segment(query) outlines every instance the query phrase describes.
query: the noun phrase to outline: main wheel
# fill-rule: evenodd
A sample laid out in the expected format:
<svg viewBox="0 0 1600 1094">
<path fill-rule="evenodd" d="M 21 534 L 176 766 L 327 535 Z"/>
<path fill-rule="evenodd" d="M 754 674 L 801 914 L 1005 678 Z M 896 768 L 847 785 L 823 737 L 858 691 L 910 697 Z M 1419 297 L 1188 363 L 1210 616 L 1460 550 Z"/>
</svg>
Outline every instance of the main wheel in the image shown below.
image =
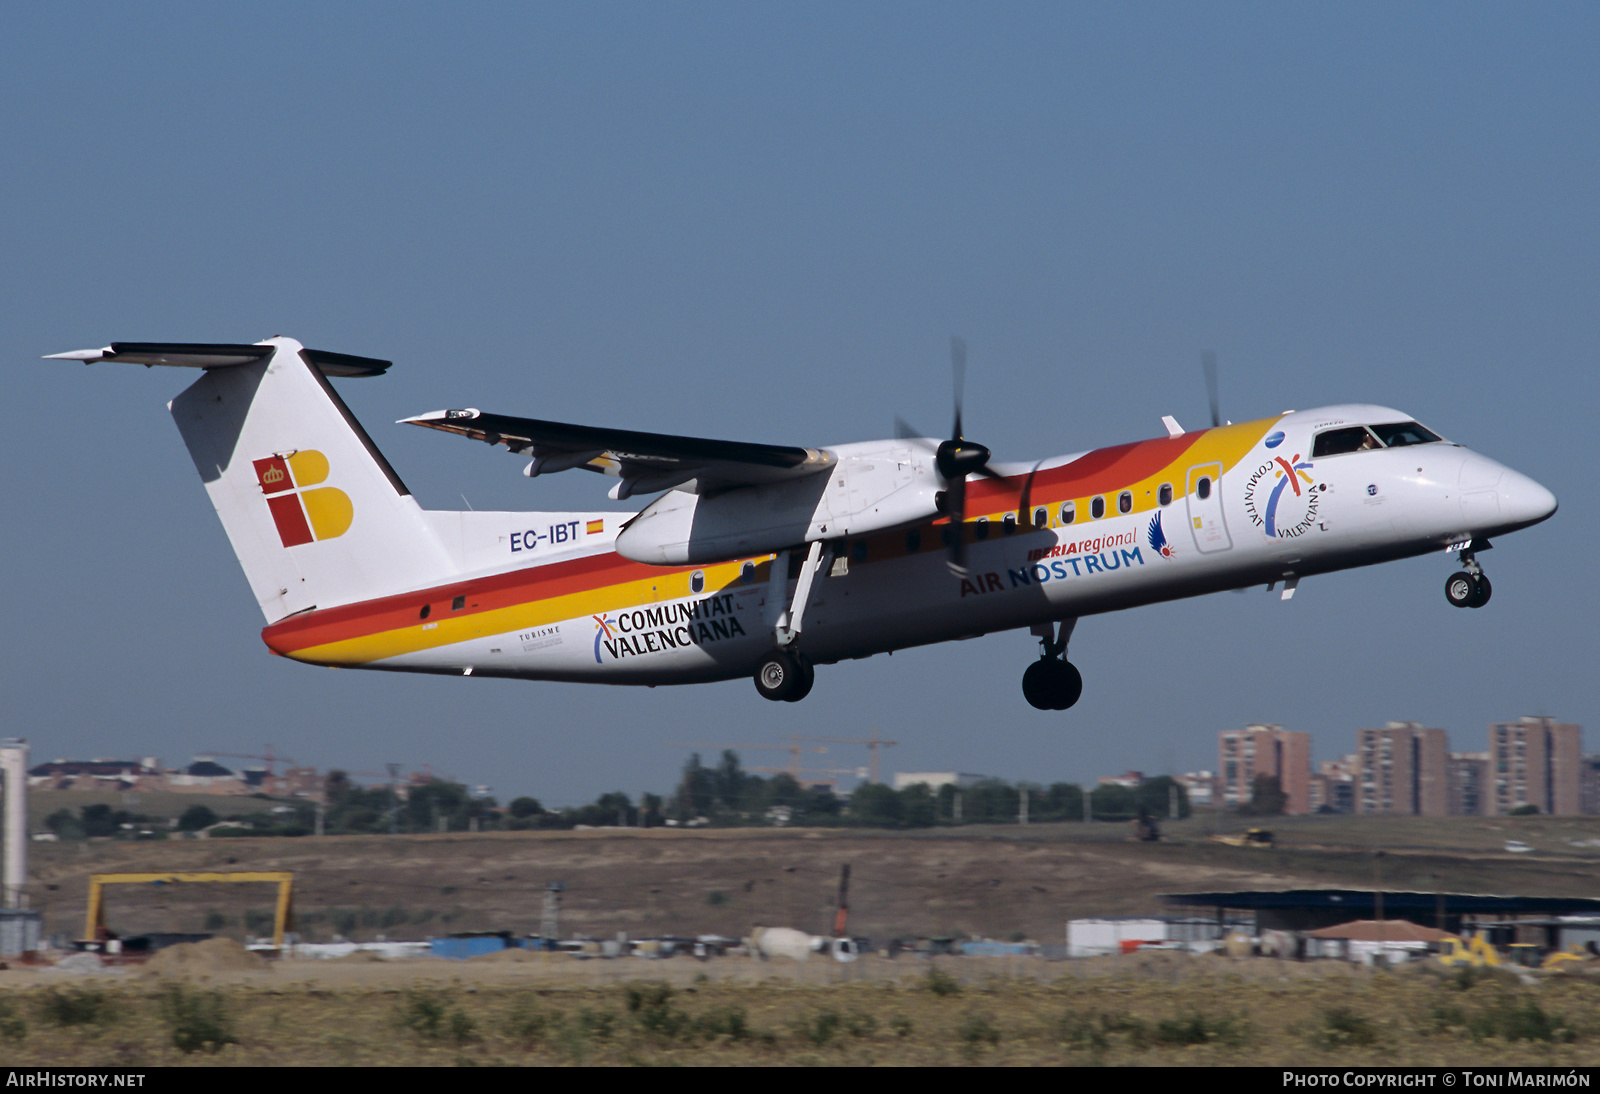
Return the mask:
<svg viewBox="0 0 1600 1094">
<path fill-rule="evenodd" d="M 1022 684 L 1025 699 L 1037 710 L 1067 710 L 1077 702 L 1082 692 L 1082 676 L 1072 663 L 1047 657 L 1034 663 L 1025 671 Z"/>
<path fill-rule="evenodd" d="M 810 692 L 815 681 L 815 671 L 813 666 L 803 654 L 796 653 L 793 656 L 798 668 L 796 684 L 791 693 L 784 698 L 789 702 L 797 702 L 805 698 Z"/>
<path fill-rule="evenodd" d="M 1060 661 L 1054 671 L 1054 694 L 1055 702 L 1052 709 L 1065 710 L 1074 706 L 1081 696 L 1083 685 L 1081 674 L 1070 662 Z"/>
<path fill-rule="evenodd" d="M 778 650 L 768 655 L 758 667 L 754 675 L 754 681 L 758 691 L 764 698 L 773 701 L 785 701 L 799 688 L 802 678 L 798 658 L 786 651 Z"/>
<path fill-rule="evenodd" d="M 1459 607 L 1473 606 L 1473 602 L 1477 595 L 1477 582 L 1472 574 L 1465 571 L 1460 571 L 1450 576 L 1446 583 L 1445 593 L 1448 601 L 1453 605 Z"/>
<path fill-rule="evenodd" d="M 1487 604 L 1492 594 L 1492 587 L 1486 576 L 1480 573 L 1476 577 L 1474 594 L 1469 606 L 1475 608 L 1480 608 Z"/>
<path fill-rule="evenodd" d="M 1052 662 L 1048 660 L 1039 660 L 1030 665 L 1025 671 L 1022 680 L 1022 689 L 1026 700 L 1034 709 L 1047 710 L 1054 709 L 1050 681 L 1050 667 Z"/>
</svg>

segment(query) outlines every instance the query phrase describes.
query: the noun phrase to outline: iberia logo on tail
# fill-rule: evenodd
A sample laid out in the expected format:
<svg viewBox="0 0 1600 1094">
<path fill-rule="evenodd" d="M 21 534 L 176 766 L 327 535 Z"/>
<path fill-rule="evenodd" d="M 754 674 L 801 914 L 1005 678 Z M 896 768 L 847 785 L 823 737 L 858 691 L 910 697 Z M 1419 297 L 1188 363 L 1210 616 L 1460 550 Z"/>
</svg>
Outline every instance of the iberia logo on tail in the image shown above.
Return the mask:
<svg viewBox="0 0 1600 1094">
<path fill-rule="evenodd" d="M 337 537 L 348 531 L 353 519 L 353 506 L 348 494 L 336 488 L 317 486 L 328 478 L 329 462 L 320 451 L 303 450 L 286 455 L 252 461 L 284 548 Z"/>
</svg>

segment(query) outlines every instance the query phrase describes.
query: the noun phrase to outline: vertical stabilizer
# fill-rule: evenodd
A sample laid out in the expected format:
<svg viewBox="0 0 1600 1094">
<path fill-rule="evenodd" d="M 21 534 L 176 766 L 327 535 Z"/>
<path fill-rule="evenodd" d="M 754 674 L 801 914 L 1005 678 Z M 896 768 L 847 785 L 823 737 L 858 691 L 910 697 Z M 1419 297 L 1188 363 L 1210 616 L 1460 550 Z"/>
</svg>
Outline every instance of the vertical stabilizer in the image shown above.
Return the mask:
<svg viewBox="0 0 1600 1094">
<path fill-rule="evenodd" d="M 319 356 L 291 339 L 277 338 L 261 343 L 273 352 L 245 363 L 210 368 L 169 407 L 260 606 L 270 623 L 301 611 L 369 599 L 449 579 L 455 569 L 417 504 L 328 383 Z"/>
</svg>

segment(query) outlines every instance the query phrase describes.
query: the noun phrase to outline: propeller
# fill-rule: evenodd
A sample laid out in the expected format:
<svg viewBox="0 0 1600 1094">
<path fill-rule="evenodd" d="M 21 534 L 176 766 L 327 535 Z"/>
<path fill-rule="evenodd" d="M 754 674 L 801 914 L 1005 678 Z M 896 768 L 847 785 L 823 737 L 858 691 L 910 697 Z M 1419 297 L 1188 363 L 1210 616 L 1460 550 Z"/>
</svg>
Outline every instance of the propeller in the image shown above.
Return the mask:
<svg viewBox="0 0 1600 1094">
<path fill-rule="evenodd" d="M 1212 428 L 1222 425 L 1218 387 L 1217 357 L 1214 350 L 1203 350 L 1202 355 L 1202 365 L 1209 398 L 1211 421 Z"/>
<path fill-rule="evenodd" d="M 951 571 L 964 577 L 967 572 L 964 527 L 967 477 L 976 473 L 995 479 L 1002 477 L 987 466 L 992 454 L 986 446 L 963 437 L 963 404 L 967 349 L 964 339 L 952 336 L 951 345 L 954 413 L 951 438 L 940 443 L 934 451 L 935 465 L 946 486 L 938 495 L 939 508 L 950 520 Z M 899 417 L 895 421 L 897 439 L 921 440 L 924 436 Z"/>
</svg>

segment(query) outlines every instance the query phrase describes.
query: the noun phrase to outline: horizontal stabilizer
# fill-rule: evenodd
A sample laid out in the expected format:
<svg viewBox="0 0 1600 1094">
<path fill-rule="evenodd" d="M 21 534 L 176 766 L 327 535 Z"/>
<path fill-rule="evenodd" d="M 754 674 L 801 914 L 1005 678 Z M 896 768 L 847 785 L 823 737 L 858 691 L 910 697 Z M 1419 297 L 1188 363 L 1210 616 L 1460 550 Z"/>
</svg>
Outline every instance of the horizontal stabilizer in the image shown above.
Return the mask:
<svg viewBox="0 0 1600 1094">
<path fill-rule="evenodd" d="M 114 362 L 213 369 L 247 365 L 271 356 L 276 348 L 271 344 L 173 343 L 114 342 L 107 347 L 47 355 L 47 359 L 79 360 L 85 363 Z M 389 361 L 314 349 L 302 349 L 303 359 L 329 377 L 360 377 L 382 375 L 393 363 Z"/>
</svg>

